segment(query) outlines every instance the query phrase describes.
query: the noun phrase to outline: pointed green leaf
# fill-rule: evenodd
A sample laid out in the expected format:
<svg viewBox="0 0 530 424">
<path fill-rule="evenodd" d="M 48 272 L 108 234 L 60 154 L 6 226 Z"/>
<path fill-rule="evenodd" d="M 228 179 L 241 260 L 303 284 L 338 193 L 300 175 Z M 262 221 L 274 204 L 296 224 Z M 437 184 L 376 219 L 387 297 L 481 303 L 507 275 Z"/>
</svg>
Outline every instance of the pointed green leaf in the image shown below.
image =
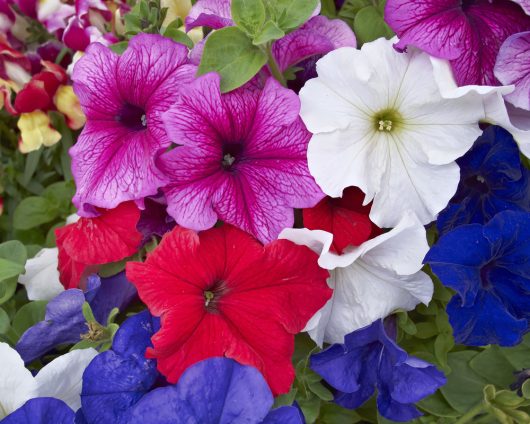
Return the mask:
<svg viewBox="0 0 530 424">
<path fill-rule="evenodd" d="M 251 37 L 258 33 L 265 22 L 266 16 L 265 7 L 262 0 L 231 0 L 231 16 L 236 25 Z"/>
</svg>

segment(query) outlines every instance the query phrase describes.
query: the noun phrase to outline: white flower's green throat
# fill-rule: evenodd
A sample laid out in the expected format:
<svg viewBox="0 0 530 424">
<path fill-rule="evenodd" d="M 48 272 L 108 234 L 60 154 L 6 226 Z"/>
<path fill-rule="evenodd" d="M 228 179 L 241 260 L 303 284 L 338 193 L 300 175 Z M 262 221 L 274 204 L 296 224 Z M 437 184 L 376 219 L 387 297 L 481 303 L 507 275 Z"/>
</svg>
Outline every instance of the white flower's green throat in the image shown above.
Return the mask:
<svg viewBox="0 0 530 424">
<path fill-rule="evenodd" d="M 390 132 L 394 131 L 399 127 L 402 122 L 402 118 L 400 114 L 397 110 L 393 109 L 385 109 L 376 113 L 373 118 L 374 127 L 376 131 L 383 132 Z"/>
</svg>

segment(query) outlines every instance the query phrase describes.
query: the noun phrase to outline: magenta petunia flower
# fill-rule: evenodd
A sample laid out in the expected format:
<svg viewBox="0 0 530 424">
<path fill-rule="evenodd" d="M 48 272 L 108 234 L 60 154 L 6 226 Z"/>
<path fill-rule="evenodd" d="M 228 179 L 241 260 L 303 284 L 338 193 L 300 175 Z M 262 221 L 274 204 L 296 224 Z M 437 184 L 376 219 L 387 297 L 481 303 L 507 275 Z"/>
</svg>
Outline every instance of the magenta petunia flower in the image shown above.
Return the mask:
<svg viewBox="0 0 530 424">
<path fill-rule="evenodd" d="M 200 78 L 182 91 L 169 111 L 162 116 L 169 138 L 180 146 L 161 156 L 157 164 L 172 180 L 164 189 L 168 203 L 168 213 L 182 226 L 196 230 L 204 230 L 213 226 L 219 219 L 243 229 L 264 242 L 276 239 L 281 230 L 293 225 L 294 217 L 293 208 L 312 207 L 324 196 L 307 169 L 307 147 L 311 136 L 299 117 L 300 103 L 295 93 L 282 87 L 275 79 L 269 78 L 262 90 L 246 86 L 224 95 L 220 93 L 220 77 L 213 72 Z"/>
<path fill-rule="evenodd" d="M 515 89 L 512 93 L 505 95 L 505 99 L 512 103 L 515 106 L 526 110 L 530 110 L 530 31 L 512 35 L 506 40 L 501 47 L 495 67 L 495 75 L 503 85 L 514 85 Z"/>
<path fill-rule="evenodd" d="M 395 48 L 402 50 L 411 45 L 419 48 L 436 57 L 450 60 L 458 85 L 498 85 L 493 70 L 500 46 L 510 35 L 530 29 L 530 19 L 519 5 L 509 0 L 425 0 L 421 1 L 409 0 L 387 0 L 384 18 L 400 39 Z"/>
<path fill-rule="evenodd" d="M 179 88 L 193 80 L 196 67 L 187 63 L 188 48 L 159 35 L 141 34 L 131 39 L 128 49 L 120 56 L 101 44 L 95 43 L 89 46 L 86 53 L 75 66 L 73 74 L 74 88 L 88 121 L 77 142 L 69 151 L 72 158 L 72 170 L 77 188 L 73 201 L 81 215 L 89 216 L 93 209 L 88 205 L 110 209 L 127 200 L 138 200 L 155 193 L 166 181 L 164 175 L 155 165 L 156 157 L 170 144 L 159 115 L 168 110 Z"/>
</svg>

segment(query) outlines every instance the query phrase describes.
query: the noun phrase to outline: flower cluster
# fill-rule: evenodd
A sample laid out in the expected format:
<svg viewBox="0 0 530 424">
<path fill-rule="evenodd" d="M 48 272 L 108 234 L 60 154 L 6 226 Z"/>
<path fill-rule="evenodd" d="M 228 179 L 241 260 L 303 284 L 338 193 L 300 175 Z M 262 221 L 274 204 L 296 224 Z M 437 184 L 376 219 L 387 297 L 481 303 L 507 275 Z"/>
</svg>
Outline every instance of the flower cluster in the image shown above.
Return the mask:
<svg viewBox="0 0 530 424">
<path fill-rule="evenodd" d="M 213 0 L 183 1 L 0 1 L 0 105 L 17 118 L 22 140 L 5 173 L 15 175 L 20 154 L 34 151 L 13 184 L 22 186 L 27 197 L 0 219 L 0 234 L 12 222 L 8 238 L 24 238 L 0 244 L 0 419 L 2 423 L 117 424 L 162 423 L 281 423 L 413 421 L 428 413 L 427 422 L 464 422 L 490 413 L 506 422 L 530 423 L 530 387 L 521 376 L 517 393 L 508 390 L 513 379 L 503 370 L 529 370 L 530 286 L 530 127 L 529 5 L 524 1 L 388 0 L 384 2 L 320 2 L 316 0 Z M 48 167 L 61 170 L 62 182 L 49 170 L 43 175 L 36 170 L 42 146 L 55 145 L 68 133 L 63 154 L 44 153 Z M 464 402 L 460 385 L 469 382 L 480 394 Z M 32 234 L 45 229 L 45 239 Z M 28 34 L 21 38 L 20 21 Z"/>
</svg>

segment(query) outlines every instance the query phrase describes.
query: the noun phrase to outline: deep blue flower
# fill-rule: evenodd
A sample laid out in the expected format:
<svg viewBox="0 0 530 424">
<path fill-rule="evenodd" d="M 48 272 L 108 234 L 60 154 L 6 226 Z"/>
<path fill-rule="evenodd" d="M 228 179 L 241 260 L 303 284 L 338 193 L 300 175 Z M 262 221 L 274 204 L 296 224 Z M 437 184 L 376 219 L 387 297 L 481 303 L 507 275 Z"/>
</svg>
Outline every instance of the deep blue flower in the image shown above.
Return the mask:
<svg viewBox="0 0 530 424">
<path fill-rule="evenodd" d="M 475 224 L 461 226 L 442 236 L 426 255 L 425 262 L 431 265 L 432 270 L 445 285 L 458 291 L 447 306 L 450 322 L 454 330 L 455 340 L 459 343 L 476 346 L 491 344 L 509 346 L 519 343 L 523 334 L 527 332 L 530 324 L 530 213 L 507 211 L 498 214 L 485 225 Z"/>
<path fill-rule="evenodd" d="M 387 334 L 382 320 L 378 320 L 366 327 L 346 335 L 344 344 L 334 344 L 327 349 L 311 356 L 311 368 L 320 375 L 333 387 L 338 390 L 334 401 L 345 408 L 355 409 L 367 401 L 378 388 L 377 405 L 380 414 L 388 419 L 396 421 L 408 421 L 422 415 L 413 404 L 433 393 L 445 383 L 445 377 L 435 366 L 417 358 L 410 356 L 395 343 Z"/>
<path fill-rule="evenodd" d="M 15 347 L 25 362 L 28 363 L 40 357 L 60 344 L 71 344 L 79 342 L 81 334 L 86 333 L 88 329 L 82 311 L 82 307 L 85 301 L 89 303 L 96 319 L 100 324 L 104 325 L 111 310 L 116 307 L 122 310 L 136 297 L 136 288 L 126 279 L 124 271 L 112 277 L 100 279 L 96 274 L 88 277 L 86 293 L 79 289 L 69 289 L 59 294 L 47 304 L 44 320 L 34 325 L 24 332 Z"/>
<path fill-rule="evenodd" d="M 129 424 L 198 423 L 204 424 L 229 423 L 299 424 L 303 422 L 297 409 L 293 407 L 282 407 L 268 413 L 273 403 L 272 394 L 263 377 L 255 368 L 241 365 L 230 359 L 222 358 L 212 358 L 198 363 L 187 369 L 175 385 L 167 385 L 156 369 L 156 361 L 144 357 L 145 348 L 152 346 L 150 338 L 159 328 L 158 320 L 145 311 L 126 320 L 115 335 L 112 349 L 98 355 L 85 370 L 81 397 L 83 417 L 78 416 L 78 422 L 90 424 L 103 423 Z"/>
<path fill-rule="evenodd" d="M 37 398 L 29 400 L 22 406 L 0 421 L 3 424 L 73 424 L 75 415 L 71 408 L 61 400 L 47 397 Z"/>
<path fill-rule="evenodd" d="M 484 131 L 482 136 L 478 138 L 472 149 L 461 158 L 457 162 L 461 170 L 461 179 L 456 193 L 446 208 L 439 215 L 437 221 L 437 227 L 442 234 L 460 225 L 475 223 L 483 224 L 490 220 L 497 213 L 505 210 L 524 211 L 530 211 L 530 195 L 529 172 L 521 163 L 517 144 L 509 132 L 498 126 L 490 126 Z"/>
</svg>

